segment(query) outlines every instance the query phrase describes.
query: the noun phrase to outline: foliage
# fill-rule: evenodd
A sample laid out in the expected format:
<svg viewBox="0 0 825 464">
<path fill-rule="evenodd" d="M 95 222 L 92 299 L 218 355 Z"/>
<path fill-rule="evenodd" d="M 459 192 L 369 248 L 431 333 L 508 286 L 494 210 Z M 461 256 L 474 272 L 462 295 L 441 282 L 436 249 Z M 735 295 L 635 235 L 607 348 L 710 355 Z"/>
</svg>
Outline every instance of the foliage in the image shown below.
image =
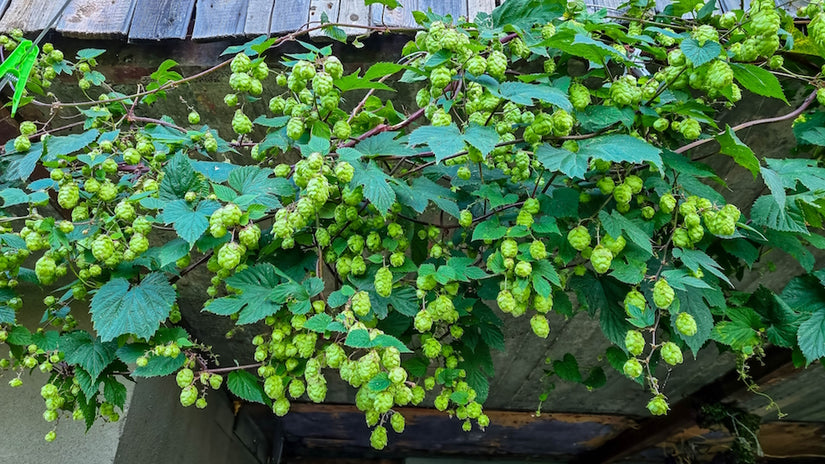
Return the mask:
<svg viewBox="0 0 825 464">
<path fill-rule="evenodd" d="M 355 389 L 376 449 L 387 445 L 387 421 L 399 433 L 405 421 L 392 407 L 420 403 L 431 389 L 435 406 L 461 419 L 465 430 L 490 424 L 482 409 L 493 373 L 491 351 L 504 349 L 501 318 L 525 316 L 537 337 L 549 337 L 548 312 L 571 317 L 580 310 L 597 319 L 612 347 L 606 352 L 608 364 L 651 390 L 650 412 L 664 415 L 669 407 L 660 376 L 710 343 L 737 354 L 742 374 L 768 343 L 793 350 L 806 365 L 825 355 L 825 277 L 808 249 L 825 247 L 820 231 L 825 210 L 825 171 L 816 159 L 764 157 L 737 137 L 738 129 L 793 119 L 802 154 L 812 145 L 825 145 L 816 100 L 825 104 L 820 72 L 783 59 L 803 53 L 810 63 L 823 57 L 825 15 L 815 3 L 802 12 L 813 18 L 807 34 L 771 2 L 753 2 L 750 10 L 717 14 L 695 2 L 675 2 L 660 16 L 645 2 L 633 3 L 622 18 L 587 11 L 581 2 L 512 0 L 471 22 L 415 13 L 423 29 L 405 46 L 400 60 L 346 73 L 331 49 L 301 42 L 306 52 L 286 55 L 275 68 L 271 50 L 307 31 L 229 48 L 231 59 L 194 77 L 183 77 L 167 59 L 143 92 L 125 95 L 112 91 L 95 67 L 100 50 L 83 50 L 71 61 L 45 43 L 23 103 L 77 111 L 83 122 L 63 127 L 28 120 L 20 124 L 21 135 L 5 144 L 1 181 L 0 337 L 12 354 L 0 363 L 20 386 L 23 372 L 37 368 L 52 375 L 43 392 L 49 421 L 66 411 L 90 426 L 98 416 L 114 422 L 126 399 L 118 378 L 176 374 L 183 405 L 206 406 L 207 388 L 220 388 L 226 373 L 228 389 L 242 399 L 269 404 L 278 416 L 288 413 L 291 398 L 323 402 L 329 375 L 338 375 Z M 212 276 L 201 308 L 254 332 L 254 365 L 219 367 L 217 358 L 182 329 L 176 282 L 195 272 Z M 231 134 L 219 134 L 194 107 L 185 122 L 137 115 L 175 88 L 226 66 L 231 70 L 225 103 L 234 110 Z M 775 247 L 792 255 L 804 270 L 779 293 L 764 287 L 742 294 L 736 283 Z M 728 204 L 719 174 L 698 159 L 707 156 L 729 157 L 769 189 L 752 204 Z M 735 108 L 746 90 L 781 102 L 796 101 L 799 87 L 810 95 L 786 116 L 724 127 L 722 111 Z M 547 373 L 597 389 L 608 380 L 599 365 L 582 371 L 574 355 L 553 361 Z M 45 103 L 39 100 L 59 72 L 74 75 L 89 101 Z M 41 327 L 19 325 L 18 311 L 39 305 L 20 296 L 34 285 L 48 293 Z M 390 92 L 407 86 L 416 91 L 417 111 L 399 112 Z M 95 330 L 79 329 L 74 314 L 88 310 Z M 696 147 L 717 142 L 720 153 L 692 154 Z M 14 49 L 21 36 L 1 37 L 7 49 Z M 676 19 L 695 8 L 697 19 Z M 255 110 L 268 97 L 268 114 Z"/>
</svg>

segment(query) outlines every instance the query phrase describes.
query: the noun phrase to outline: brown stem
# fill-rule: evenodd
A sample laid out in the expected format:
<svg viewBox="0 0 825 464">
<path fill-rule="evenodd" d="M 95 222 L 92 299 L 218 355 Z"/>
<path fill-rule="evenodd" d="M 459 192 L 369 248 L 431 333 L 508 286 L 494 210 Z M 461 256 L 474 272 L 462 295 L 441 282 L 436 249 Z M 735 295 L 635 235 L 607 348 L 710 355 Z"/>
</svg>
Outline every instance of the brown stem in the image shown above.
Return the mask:
<svg viewBox="0 0 825 464">
<path fill-rule="evenodd" d="M 737 125 L 731 128 L 732 132 L 758 125 L 774 123 L 796 118 L 810 106 L 816 98 L 817 91 L 815 89 L 797 109 L 785 115 L 771 118 L 767 118 L 750 121 Z M 682 153 L 714 140 L 716 138 L 707 138 L 694 141 L 674 150 L 675 153 Z M 724 131 L 717 134 L 718 135 L 723 135 Z"/>
</svg>

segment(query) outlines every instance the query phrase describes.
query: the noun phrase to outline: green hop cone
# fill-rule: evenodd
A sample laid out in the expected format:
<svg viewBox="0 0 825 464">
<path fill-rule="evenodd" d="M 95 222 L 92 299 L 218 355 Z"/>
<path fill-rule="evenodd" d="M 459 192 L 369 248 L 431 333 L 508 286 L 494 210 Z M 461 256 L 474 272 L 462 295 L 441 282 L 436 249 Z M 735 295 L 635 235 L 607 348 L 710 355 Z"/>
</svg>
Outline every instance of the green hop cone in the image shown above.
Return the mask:
<svg viewBox="0 0 825 464">
<path fill-rule="evenodd" d="M 238 109 L 235 113 L 232 119 L 232 127 L 235 132 L 241 135 L 250 133 L 252 130 L 252 123 L 250 119 L 244 114 L 242 110 Z"/>
<path fill-rule="evenodd" d="M 663 395 L 660 394 L 651 399 L 646 406 L 650 413 L 654 415 L 662 415 L 666 414 L 669 409 L 669 407 Z"/>
<path fill-rule="evenodd" d="M 580 225 L 570 231 L 567 236 L 567 239 L 571 246 L 578 251 L 581 251 L 585 249 L 590 245 L 591 239 L 590 233 L 586 227 Z"/>
<path fill-rule="evenodd" d="M 332 132 L 334 136 L 340 140 L 346 140 L 350 138 L 351 132 L 351 127 L 349 123 L 345 119 L 341 119 L 336 122 L 333 126 Z"/>
<path fill-rule="evenodd" d="M 634 306 L 643 312 L 646 309 L 647 303 L 645 298 L 643 294 L 637 290 L 633 289 L 626 296 L 623 302 L 627 314 L 630 315 L 630 308 Z"/>
<path fill-rule="evenodd" d="M 622 183 L 614 188 L 612 194 L 617 203 L 622 204 L 629 204 L 633 196 L 632 187 L 626 183 Z"/>
<path fill-rule="evenodd" d="M 516 241 L 512 239 L 504 239 L 501 243 L 500 247 L 501 253 L 504 258 L 514 258 L 518 253 L 518 245 Z"/>
<path fill-rule="evenodd" d="M 14 141 L 14 148 L 15 152 L 25 152 L 29 150 L 31 146 L 31 143 L 28 137 L 24 135 L 19 135 L 21 136 L 16 137 Z"/>
<path fill-rule="evenodd" d="M 570 102 L 576 110 L 581 111 L 585 109 L 591 102 L 591 97 L 588 88 L 581 84 L 577 83 L 572 83 L 569 88 Z"/>
<path fill-rule="evenodd" d="M 643 351 L 645 346 L 645 341 L 643 335 L 639 331 L 633 330 L 629 330 L 626 335 L 625 340 L 625 347 L 632 355 L 636 356 L 640 355 Z"/>
<path fill-rule="evenodd" d="M 613 253 L 607 248 L 600 244 L 593 249 L 590 258 L 591 265 L 597 274 L 604 274 L 609 270 L 613 257 Z"/>
<path fill-rule="evenodd" d="M 187 407 L 192 406 L 196 401 L 198 397 L 198 393 L 197 388 L 193 385 L 189 385 L 182 389 L 179 398 L 180 402 L 182 406 Z"/>
<path fill-rule="evenodd" d="M 49 285 L 53 283 L 57 280 L 57 276 L 56 272 L 57 266 L 54 260 L 49 255 L 45 255 L 37 260 L 35 267 L 35 275 L 42 285 Z"/>
<path fill-rule="evenodd" d="M 391 426 L 396 433 L 402 433 L 405 428 L 405 418 L 399 412 L 395 412 L 390 419 Z"/>
<path fill-rule="evenodd" d="M 26 137 L 33 135 L 37 132 L 37 128 L 35 124 L 31 121 L 25 121 L 20 124 L 19 128 L 21 135 L 28 136 Z"/>
<path fill-rule="evenodd" d="M 112 240 L 108 235 L 103 234 L 100 235 L 92 242 L 91 249 L 93 256 L 99 261 L 104 262 L 110 258 L 115 252 L 114 242 Z"/>
<path fill-rule="evenodd" d="M 499 80 L 503 79 L 507 68 L 508 61 L 506 56 L 501 51 L 495 50 L 490 53 L 487 59 L 487 73 L 491 76 Z"/>
<path fill-rule="evenodd" d="M 370 443 L 373 448 L 377 450 L 381 450 L 385 448 L 387 444 L 387 431 L 385 427 L 379 425 L 374 428 L 371 434 L 370 439 Z"/>
<path fill-rule="evenodd" d="M 79 186 L 73 182 L 69 182 L 60 186 L 57 199 L 60 206 L 65 209 L 71 209 L 75 207 L 79 201 L 80 195 Z"/>
<path fill-rule="evenodd" d="M 239 265 L 245 250 L 243 250 L 242 246 L 235 242 L 230 242 L 221 247 L 218 253 L 218 263 L 222 269 L 229 270 L 233 270 Z"/>
<path fill-rule="evenodd" d="M 659 206 L 661 211 L 665 213 L 671 213 L 675 209 L 677 202 L 674 196 L 668 193 L 661 196 L 659 202 Z"/>
<path fill-rule="evenodd" d="M 681 349 L 675 343 L 671 342 L 667 342 L 662 345 L 661 350 L 661 354 L 662 358 L 666 363 L 670 365 L 675 365 L 683 363 L 683 355 Z"/>
<path fill-rule="evenodd" d="M 361 317 L 365 317 L 371 309 L 371 304 L 368 293 L 364 291 L 360 291 L 352 296 L 352 309 L 355 314 Z"/>
<path fill-rule="evenodd" d="M 333 56 L 328 56 L 325 61 L 323 65 L 324 71 L 330 75 L 334 79 L 340 79 L 343 74 L 343 66 L 341 62 L 337 57 Z"/>
<path fill-rule="evenodd" d="M 623 364 L 623 371 L 626 376 L 632 379 L 638 378 L 643 373 L 643 367 L 639 361 L 635 358 L 630 358 Z"/>
<path fill-rule="evenodd" d="M 194 373 L 190 368 L 185 368 L 177 372 L 176 378 L 176 382 L 178 386 L 182 389 L 192 384 L 194 380 Z"/>
<path fill-rule="evenodd" d="M 654 304 L 661 309 L 667 309 L 673 302 L 675 295 L 674 291 L 665 278 L 660 278 L 654 285 L 653 294 Z"/>
<path fill-rule="evenodd" d="M 200 123 L 200 116 L 198 112 L 196 111 L 191 111 L 188 115 L 188 122 L 193 125 L 196 125 Z"/>
<path fill-rule="evenodd" d="M 535 314 L 531 317 L 530 322 L 531 328 L 535 335 L 541 338 L 546 338 L 549 334 L 550 330 L 549 323 L 547 319 L 544 315 L 540 314 Z"/>
<path fill-rule="evenodd" d="M 682 334 L 689 337 L 694 336 L 697 332 L 697 324 L 693 316 L 688 313 L 682 312 L 677 315 L 675 322 L 676 329 Z"/>
<path fill-rule="evenodd" d="M 390 296 L 392 292 L 393 278 L 392 273 L 389 268 L 385 266 L 380 268 L 376 273 L 374 279 L 375 288 L 378 295 L 386 298 Z"/>
<path fill-rule="evenodd" d="M 541 260 L 547 258 L 547 252 L 545 244 L 539 240 L 534 240 L 531 244 L 529 250 L 531 257 L 536 260 Z"/>
<path fill-rule="evenodd" d="M 504 289 L 499 292 L 496 299 L 498 305 L 503 312 L 507 313 L 511 313 L 515 310 L 516 302 L 514 297 L 512 293 L 508 290 Z"/>
</svg>

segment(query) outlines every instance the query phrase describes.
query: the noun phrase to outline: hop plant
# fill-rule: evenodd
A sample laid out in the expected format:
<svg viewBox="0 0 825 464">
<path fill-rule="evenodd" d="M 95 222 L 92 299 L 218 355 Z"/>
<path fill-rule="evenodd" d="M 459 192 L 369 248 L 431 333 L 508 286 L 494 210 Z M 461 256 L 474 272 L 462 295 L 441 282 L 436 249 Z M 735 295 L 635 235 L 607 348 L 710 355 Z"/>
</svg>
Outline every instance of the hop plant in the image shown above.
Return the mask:
<svg viewBox="0 0 825 464">
<path fill-rule="evenodd" d="M 389 268 L 385 266 L 380 268 L 375 274 L 374 281 L 376 292 L 378 295 L 386 298 L 390 296 L 392 292 L 393 279 L 392 274 Z"/>
<path fill-rule="evenodd" d="M 635 358 L 630 358 L 623 364 L 623 371 L 626 376 L 630 378 L 634 379 L 642 375 L 643 367 L 639 361 Z"/>
<path fill-rule="evenodd" d="M 667 342 L 662 345 L 661 352 L 662 359 L 668 364 L 671 365 L 681 364 L 683 361 L 683 357 L 681 349 L 675 343 L 671 342 Z"/>
<path fill-rule="evenodd" d="M 669 409 L 669 407 L 663 395 L 659 394 L 661 395 L 657 395 L 648 402 L 647 408 L 652 415 L 662 415 L 666 414 Z"/>
<path fill-rule="evenodd" d="M 697 324 L 693 316 L 688 313 L 682 312 L 677 315 L 675 322 L 675 325 L 678 331 L 682 334 L 686 336 L 694 336 L 698 331 Z"/>
<path fill-rule="evenodd" d="M 665 278 L 659 278 L 654 285 L 653 294 L 654 304 L 661 309 L 667 309 L 673 302 L 675 295 L 674 291 Z"/>
</svg>

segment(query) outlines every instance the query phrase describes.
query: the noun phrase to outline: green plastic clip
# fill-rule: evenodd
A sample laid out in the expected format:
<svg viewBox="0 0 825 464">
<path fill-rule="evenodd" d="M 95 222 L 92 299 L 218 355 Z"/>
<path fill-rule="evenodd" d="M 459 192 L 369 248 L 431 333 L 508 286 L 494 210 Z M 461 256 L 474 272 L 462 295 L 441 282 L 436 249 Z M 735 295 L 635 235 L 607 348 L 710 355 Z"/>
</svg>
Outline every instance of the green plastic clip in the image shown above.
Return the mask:
<svg viewBox="0 0 825 464">
<path fill-rule="evenodd" d="M 12 106 L 11 115 L 14 116 L 22 97 L 24 89 L 37 58 L 39 51 L 39 47 L 29 40 L 22 40 L 12 53 L 0 66 L 0 76 L 4 76 L 11 75 L 17 77 L 17 82 L 12 100 Z"/>
</svg>

